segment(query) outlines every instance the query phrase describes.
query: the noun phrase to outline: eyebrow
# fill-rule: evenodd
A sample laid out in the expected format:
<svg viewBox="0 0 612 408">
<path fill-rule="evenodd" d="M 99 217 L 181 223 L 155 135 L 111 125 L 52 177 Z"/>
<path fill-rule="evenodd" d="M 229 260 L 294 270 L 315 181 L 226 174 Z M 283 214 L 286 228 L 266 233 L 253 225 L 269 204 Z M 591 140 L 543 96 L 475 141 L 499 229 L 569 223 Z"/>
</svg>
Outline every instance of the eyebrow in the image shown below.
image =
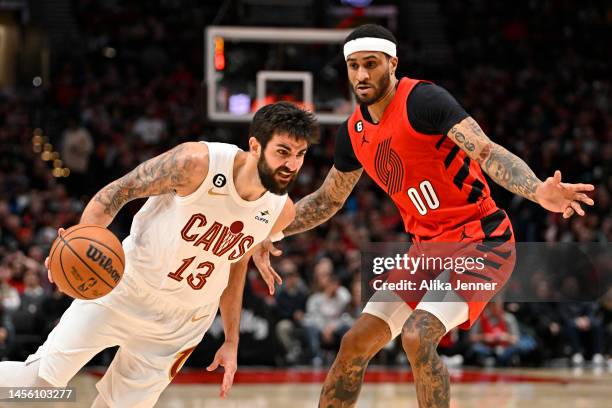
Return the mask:
<svg viewBox="0 0 612 408">
<path fill-rule="evenodd" d="M 277 146 L 277 147 L 286 149 L 286 150 L 290 151 L 294 150 L 291 147 L 283 143 L 279 143 Z M 299 150 L 298 153 L 306 152 L 307 150 L 307 148 L 301 150 Z"/>
<path fill-rule="evenodd" d="M 365 60 L 372 59 L 378 59 L 378 58 L 375 54 L 371 54 L 361 58 Z M 354 57 L 349 57 L 347 60 L 347 62 L 353 62 L 358 60 Z"/>
</svg>

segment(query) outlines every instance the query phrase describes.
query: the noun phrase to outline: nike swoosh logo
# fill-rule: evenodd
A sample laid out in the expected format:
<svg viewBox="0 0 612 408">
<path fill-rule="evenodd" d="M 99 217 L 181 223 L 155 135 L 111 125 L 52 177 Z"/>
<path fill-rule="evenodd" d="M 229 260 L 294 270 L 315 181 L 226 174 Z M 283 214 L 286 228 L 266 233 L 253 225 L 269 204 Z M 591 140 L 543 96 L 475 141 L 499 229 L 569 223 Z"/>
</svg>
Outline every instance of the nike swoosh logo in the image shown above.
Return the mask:
<svg viewBox="0 0 612 408">
<path fill-rule="evenodd" d="M 212 187 L 208 190 L 208 194 L 210 195 L 217 196 L 228 196 L 229 194 L 220 193 L 213 191 L 215 189 Z"/>
<path fill-rule="evenodd" d="M 196 322 L 204 318 L 209 316 L 209 314 L 196 318 L 194 314 L 194 316 L 192 316 L 191 320 L 192 322 Z"/>
</svg>

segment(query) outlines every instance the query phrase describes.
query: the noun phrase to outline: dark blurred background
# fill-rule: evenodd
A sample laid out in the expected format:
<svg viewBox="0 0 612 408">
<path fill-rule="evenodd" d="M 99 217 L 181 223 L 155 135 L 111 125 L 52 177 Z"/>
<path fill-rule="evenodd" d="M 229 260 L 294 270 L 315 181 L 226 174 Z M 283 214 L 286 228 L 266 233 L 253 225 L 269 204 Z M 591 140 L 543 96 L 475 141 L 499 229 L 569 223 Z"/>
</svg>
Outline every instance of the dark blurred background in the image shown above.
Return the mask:
<svg viewBox="0 0 612 408">
<path fill-rule="evenodd" d="M 612 237 L 611 191 L 612 135 L 610 60 L 612 4 L 603 0 L 462 1 L 237 0 L 233 1 L 0 0 L 0 359 L 23 359 L 42 342 L 71 301 L 48 284 L 43 263 L 58 228 L 76 224 L 84 206 L 95 191 L 145 160 L 181 142 L 193 140 L 227 141 L 246 148 L 247 123 L 215 123 L 207 118 L 204 77 L 204 29 L 210 25 L 349 29 L 365 22 L 381 23 L 391 29 L 399 39 L 399 75 L 432 80 L 450 91 L 492 139 L 523 158 L 541 179 L 560 169 L 566 180 L 596 184 L 595 205 L 586 216 L 565 220 L 492 184 L 494 198 L 510 215 L 518 241 L 608 243 Z M 343 335 L 360 312 L 360 245 L 369 242 L 406 240 L 399 214 L 387 197 L 365 175 L 339 215 L 319 228 L 282 241 L 283 256 L 274 264 L 286 281 L 275 297 L 269 296 L 255 269 L 249 271 L 241 329 L 240 363 L 274 365 L 329 364 Z M 487 308 L 479 324 L 469 332 L 451 331 L 440 346 L 449 364 L 508 365 L 605 365 L 612 354 L 612 293 L 592 303 L 495 303 Z M 317 188 L 331 165 L 336 126 L 323 126 L 322 143 L 311 149 L 292 197 L 294 201 Z M 340 46 L 335 56 L 302 56 L 316 83 L 319 77 L 343 89 L 347 81 Z M 199 367 L 209 360 L 224 337 L 218 320 L 188 364 Z M 128 234 L 131 218 L 143 202 L 129 203 L 110 228 L 121 238 Z M 392 342 L 374 361 L 386 365 L 406 363 L 400 344 Z M 99 355 L 91 364 L 108 364 L 113 350 Z M 235 80 L 246 79 L 246 68 L 227 73 Z M 491 332 L 505 332 L 504 341 L 492 340 Z M 545 283 L 541 284 L 542 299 L 549 299 Z"/>
</svg>

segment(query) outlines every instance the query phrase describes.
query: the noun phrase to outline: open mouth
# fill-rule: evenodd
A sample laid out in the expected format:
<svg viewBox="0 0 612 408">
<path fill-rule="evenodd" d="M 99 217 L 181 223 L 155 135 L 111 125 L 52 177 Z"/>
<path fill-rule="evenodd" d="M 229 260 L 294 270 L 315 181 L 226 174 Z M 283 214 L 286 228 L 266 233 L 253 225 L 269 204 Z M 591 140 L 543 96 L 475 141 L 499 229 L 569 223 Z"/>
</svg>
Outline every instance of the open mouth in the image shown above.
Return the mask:
<svg viewBox="0 0 612 408">
<path fill-rule="evenodd" d="M 288 181 L 291 180 L 294 175 L 294 173 L 288 173 L 280 171 L 280 172 L 277 173 L 280 179 L 284 181 Z"/>
</svg>

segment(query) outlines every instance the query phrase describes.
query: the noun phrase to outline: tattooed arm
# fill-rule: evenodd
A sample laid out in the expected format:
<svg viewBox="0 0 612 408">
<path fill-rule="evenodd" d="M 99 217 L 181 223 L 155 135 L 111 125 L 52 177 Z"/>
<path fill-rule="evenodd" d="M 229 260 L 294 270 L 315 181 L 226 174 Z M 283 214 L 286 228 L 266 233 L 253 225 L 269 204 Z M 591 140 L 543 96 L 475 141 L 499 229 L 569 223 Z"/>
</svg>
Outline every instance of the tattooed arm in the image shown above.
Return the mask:
<svg viewBox="0 0 612 408">
<path fill-rule="evenodd" d="M 83 212 L 80 223 L 87 223 L 108 226 L 122 207 L 128 202 L 135 199 L 164 194 L 175 193 L 181 196 L 189 194 L 194 191 L 206 177 L 208 170 L 208 148 L 204 143 L 188 142 L 179 145 L 172 149 L 160 155 L 142 163 L 126 175 L 112 182 L 96 193 Z"/>
<path fill-rule="evenodd" d="M 580 202 L 593 206 L 593 202 L 583 191 L 591 191 L 595 188 L 589 184 L 570 184 L 561 182 L 561 173 L 556 171 L 554 177 L 547 178 L 544 182 L 538 179 L 534 173 L 524 161 L 503 147 L 491 141 L 473 118 L 467 117 L 451 128 L 447 136 L 466 152 L 471 159 L 476 161 L 487 174 L 498 184 L 515 194 L 519 195 L 539 204 L 550 211 L 562 213 L 566 219 L 576 212 L 580 215 L 585 215 L 579 203 Z"/>
<path fill-rule="evenodd" d="M 332 167 L 320 188 L 295 203 L 295 217 L 289 225 L 282 230 L 284 236 L 296 234 L 313 228 L 321 224 L 330 218 L 340 209 L 358 181 L 363 171 L 362 168 L 347 172 L 342 172 Z M 272 295 L 274 282 L 282 283 L 282 279 L 271 265 L 269 254 L 279 256 L 282 252 L 272 244 L 271 237 L 259 244 L 253 255 L 253 262 L 268 285 Z"/>
<path fill-rule="evenodd" d="M 332 167 L 323 183 L 321 187 L 314 192 L 304 197 L 295 204 L 295 219 L 288 227 L 283 230 L 285 236 L 296 234 L 313 228 L 321 224 L 330 218 L 341 208 L 361 176 L 363 169 L 360 169 L 349 172 L 342 172 Z"/>
</svg>

